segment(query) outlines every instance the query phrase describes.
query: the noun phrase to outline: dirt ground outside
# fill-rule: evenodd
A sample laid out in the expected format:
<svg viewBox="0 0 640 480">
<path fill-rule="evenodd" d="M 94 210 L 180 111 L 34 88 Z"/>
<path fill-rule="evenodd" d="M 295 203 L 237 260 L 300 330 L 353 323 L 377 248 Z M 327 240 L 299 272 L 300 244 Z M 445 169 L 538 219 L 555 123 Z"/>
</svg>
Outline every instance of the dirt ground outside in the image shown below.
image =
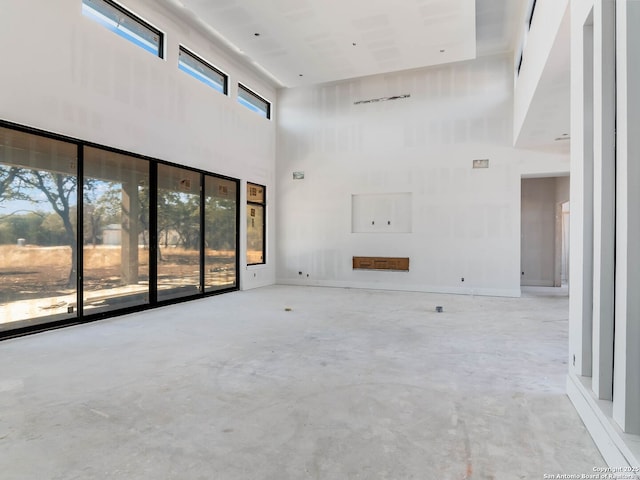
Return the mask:
<svg viewBox="0 0 640 480">
<path fill-rule="evenodd" d="M 32 246 L 0 245 L 0 323 L 10 322 L 68 312 L 69 307 L 75 307 L 76 288 L 68 286 L 68 279 L 71 266 L 71 248 L 67 246 L 46 247 Z M 121 269 L 121 246 L 101 246 L 85 246 L 83 282 L 85 297 L 97 298 L 96 293 L 114 294 L 125 285 Z M 173 286 L 199 285 L 199 251 L 176 248 L 162 248 L 159 256 L 158 269 L 158 289 L 167 289 Z M 234 285 L 236 278 L 234 252 L 206 250 L 205 286 L 209 287 Z M 148 250 L 141 247 L 139 251 L 137 292 L 148 290 Z M 122 290 L 122 295 L 131 294 L 133 289 Z"/>
</svg>

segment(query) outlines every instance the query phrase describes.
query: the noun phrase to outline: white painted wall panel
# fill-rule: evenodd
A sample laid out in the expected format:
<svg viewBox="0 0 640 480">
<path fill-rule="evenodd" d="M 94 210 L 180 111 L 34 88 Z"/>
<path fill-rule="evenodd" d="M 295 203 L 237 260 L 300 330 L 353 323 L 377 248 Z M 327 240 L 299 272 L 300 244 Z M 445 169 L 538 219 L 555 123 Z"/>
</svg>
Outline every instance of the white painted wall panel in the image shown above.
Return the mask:
<svg viewBox="0 0 640 480">
<path fill-rule="evenodd" d="M 377 194 L 352 194 L 352 233 L 411 233 L 412 202 L 411 193 L 381 193 Z"/>
<path fill-rule="evenodd" d="M 279 91 L 278 101 L 278 282 L 504 295 L 520 295 L 520 176 L 568 173 L 568 156 L 513 149 L 511 145 L 513 103 L 511 58 L 496 56 L 442 67 L 363 78 L 339 83 Z M 412 233 L 382 235 L 351 232 L 351 195 L 364 192 L 370 193 L 407 192 L 412 194 Z M 410 273 L 352 271 L 351 256 L 410 256 Z M 394 101 L 354 105 L 355 101 L 410 93 L 411 97 Z M 472 169 L 473 159 L 490 159 L 489 169 Z M 305 171 L 305 180 L 292 180 L 292 171 Z"/>
<path fill-rule="evenodd" d="M 532 24 L 526 35 L 526 40 L 522 53 L 523 59 L 521 69 L 515 83 L 514 120 L 513 138 L 515 142 L 519 137 L 531 108 L 536 106 L 534 99 L 538 102 L 545 103 L 545 98 L 536 98 L 536 93 L 548 63 L 558 60 L 562 61 L 565 59 L 552 59 L 554 51 L 554 43 L 559 35 L 563 35 L 561 28 L 563 20 L 568 21 L 565 16 L 569 4 L 569 0 L 537 0 Z M 546 90 L 547 95 L 553 92 Z M 523 24 L 522 29 L 528 28 Z M 547 121 L 553 122 L 554 118 Z"/>
</svg>

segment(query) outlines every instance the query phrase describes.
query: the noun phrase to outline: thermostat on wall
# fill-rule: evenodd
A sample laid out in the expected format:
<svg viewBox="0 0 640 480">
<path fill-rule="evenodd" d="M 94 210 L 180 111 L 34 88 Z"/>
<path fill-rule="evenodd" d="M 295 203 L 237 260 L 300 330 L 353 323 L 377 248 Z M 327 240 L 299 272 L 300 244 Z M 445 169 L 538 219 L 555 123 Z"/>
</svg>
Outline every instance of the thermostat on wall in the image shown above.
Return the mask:
<svg viewBox="0 0 640 480">
<path fill-rule="evenodd" d="M 304 179 L 304 172 L 302 171 L 297 171 L 293 172 L 293 179 L 295 180 L 299 180 Z"/>
</svg>

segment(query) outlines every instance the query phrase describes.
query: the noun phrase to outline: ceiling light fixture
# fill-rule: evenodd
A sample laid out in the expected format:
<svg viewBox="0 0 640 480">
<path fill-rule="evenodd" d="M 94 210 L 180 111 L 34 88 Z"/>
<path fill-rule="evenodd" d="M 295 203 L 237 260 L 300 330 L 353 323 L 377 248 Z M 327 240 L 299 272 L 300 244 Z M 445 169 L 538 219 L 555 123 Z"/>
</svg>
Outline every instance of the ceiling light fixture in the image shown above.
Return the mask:
<svg viewBox="0 0 640 480">
<path fill-rule="evenodd" d="M 402 95 L 398 95 L 386 97 L 376 98 L 365 100 L 361 100 L 354 102 L 354 105 L 366 104 L 373 103 L 403 99 L 410 98 L 410 94 L 404 94 Z"/>
</svg>

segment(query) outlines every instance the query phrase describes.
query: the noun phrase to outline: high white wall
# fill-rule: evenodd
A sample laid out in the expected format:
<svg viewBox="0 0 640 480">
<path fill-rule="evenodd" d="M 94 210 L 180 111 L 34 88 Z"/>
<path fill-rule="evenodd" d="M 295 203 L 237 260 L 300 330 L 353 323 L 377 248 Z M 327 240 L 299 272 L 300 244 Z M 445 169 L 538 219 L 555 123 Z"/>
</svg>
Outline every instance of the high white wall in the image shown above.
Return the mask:
<svg viewBox="0 0 640 480">
<path fill-rule="evenodd" d="M 522 29 L 526 31 L 526 40 L 522 46 L 522 65 L 514 87 L 514 139 L 519 139 L 528 115 L 536 108 L 536 102 L 545 103 L 545 99 L 535 94 L 542 83 L 547 83 L 551 81 L 551 86 L 557 83 L 551 79 L 543 77 L 548 66 L 565 60 L 563 56 L 555 59 L 554 55 L 558 50 L 557 40 L 559 35 L 563 35 L 562 30 L 563 21 L 568 22 L 566 14 L 570 0 L 537 0 L 532 24 L 530 30 L 526 24 L 522 24 Z M 547 89 L 543 93 L 550 94 L 552 90 Z M 554 118 L 548 118 L 547 122 L 553 122 Z"/>
<path fill-rule="evenodd" d="M 202 35 L 160 8 L 151 0 L 126 0 L 121 3 L 165 33 L 165 59 L 157 58 L 82 15 L 81 0 L 30 0 L 21 2 L 2 1 L 0 19 L 0 41 L 4 46 L 0 79 L 0 119 L 26 125 L 96 143 L 241 179 L 266 185 L 269 198 L 267 217 L 269 234 L 267 258 L 273 260 L 275 254 L 273 221 L 275 162 L 275 121 L 266 120 L 237 103 L 236 92 L 239 81 L 275 103 L 277 93 L 272 86 Z M 230 96 L 224 96 L 177 69 L 178 46 L 180 42 L 230 75 Z M 245 288 L 273 283 L 275 276 L 274 261 L 264 267 L 253 267 L 249 275 L 242 269 L 241 285 Z M 241 207 L 241 265 L 245 264 L 245 209 Z M 242 187 L 242 203 L 246 197 Z"/>
<path fill-rule="evenodd" d="M 278 208 L 277 280 L 281 283 L 363 287 L 518 296 L 520 292 L 520 184 L 522 175 L 550 175 L 568 172 L 568 156 L 512 149 L 513 76 L 512 59 L 507 56 L 494 56 L 440 67 L 364 78 L 332 84 L 280 91 L 278 99 Z M 412 193 L 411 233 L 352 233 L 351 204 L 352 194 L 381 194 L 386 193 Z M 352 256 L 408 256 L 411 263 L 409 272 L 352 271 Z M 356 101 L 410 93 L 409 99 L 354 105 Z M 473 159 L 489 159 L 489 169 L 472 169 Z M 292 180 L 293 171 L 305 171 L 305 180 Z"/>
</svg>

